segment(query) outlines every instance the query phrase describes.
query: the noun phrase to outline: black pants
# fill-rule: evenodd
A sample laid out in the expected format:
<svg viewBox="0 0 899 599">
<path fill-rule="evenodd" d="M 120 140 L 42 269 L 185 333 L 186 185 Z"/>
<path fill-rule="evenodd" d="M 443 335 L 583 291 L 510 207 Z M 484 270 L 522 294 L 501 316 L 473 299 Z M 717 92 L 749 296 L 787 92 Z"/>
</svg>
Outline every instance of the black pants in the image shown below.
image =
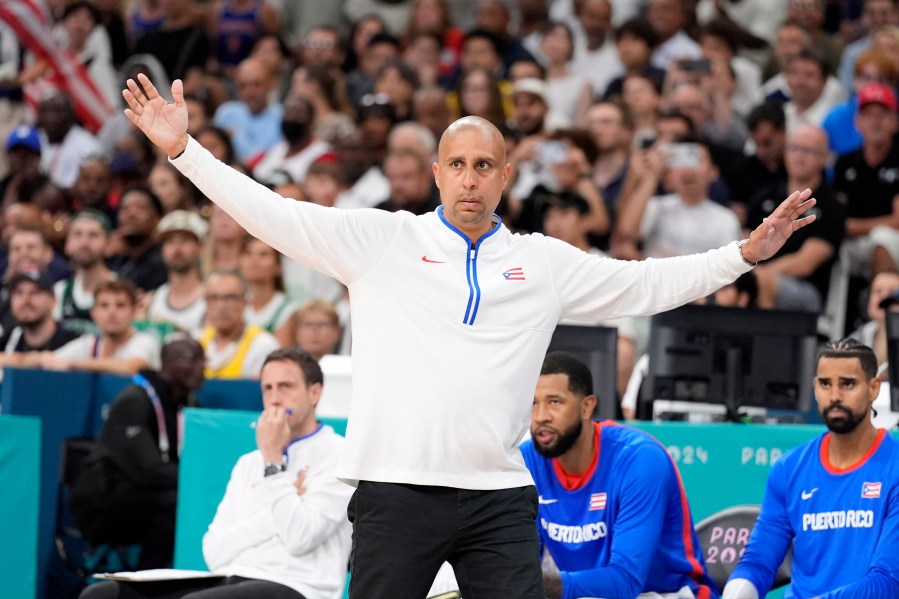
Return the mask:
<svg viewBox="0 0 899 599">
<path fill-rule="evenodd" d="M 348 515 L 353 525 L 353 550 L 351 561 L 350 597 L 354 599 L 424 599 L 443 561 L 450 561 L 464 599 L 545 599 L 536 528 L 537 494 L 533 486 L 490 491 L 480 491 L 413 485 L 361 481 L 349 504 Z"/>
<path fill-rule="evenodd" d="M 272 599 L 305 599 L 300 593 L 286 586 L 268 581 L 232 576 L 224 578 L 183 580 L 133 583 L 109 581 L 89 586 L 82 593 L 78 599 L 255 599 L 259 598 Z"/>
</svg>

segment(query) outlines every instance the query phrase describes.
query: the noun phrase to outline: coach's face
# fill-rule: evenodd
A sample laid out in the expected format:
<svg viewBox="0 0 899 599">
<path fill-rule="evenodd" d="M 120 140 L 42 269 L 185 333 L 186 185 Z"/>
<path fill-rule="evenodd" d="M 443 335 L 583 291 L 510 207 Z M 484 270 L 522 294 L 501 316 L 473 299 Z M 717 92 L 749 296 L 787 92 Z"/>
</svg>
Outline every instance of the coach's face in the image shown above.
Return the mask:
<svg viewBox="0 0 899 599">
<path fill-rule="evenodd" d="M 546 374 L 539 377 L 533 403 L 532 414 L 531 433 L 535 447 L 541 455 L 552 458 L 561 456 L 573 446 L 581 433 L 585 420 L 589 421 L 596 400 L 592 395 L 586 398 L 573 393 L 569 386 L 569 376 L 565 374 Z"/>
<path fill-rule="evenodd" d="M 474 242 L 492 229 L 491 217 L 499 202 L 512 167 L 505 161 L 505 145 L 501 134 L 491 123 L 477 117 L 465 117 L 452 124 L 442 136 L 438 150 L 438 161 L 432 165 L 436 183 L 439 189 L 445 218 Z"/>
</svg>

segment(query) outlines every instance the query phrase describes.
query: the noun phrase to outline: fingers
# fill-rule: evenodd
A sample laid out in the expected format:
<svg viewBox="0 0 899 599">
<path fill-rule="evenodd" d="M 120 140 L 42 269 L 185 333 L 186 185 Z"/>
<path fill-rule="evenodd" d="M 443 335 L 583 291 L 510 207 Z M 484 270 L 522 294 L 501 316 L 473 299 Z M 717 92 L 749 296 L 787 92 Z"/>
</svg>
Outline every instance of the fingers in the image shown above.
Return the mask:
<svg viewBox="0 0 899 599">
<path fill-rule="evenodd" d="M 794 220 L 810 209 L 817 203 L 815 198 L 809 198 L 794 208 L 790 215 Z"/>
<path fill-rule="evenodd" d="M 134 113 L 134 111 L 129 108 L 124 109 L 125 116 L 139 129 L 142 129 L 141 125 L 142 119 Z"/>
<path fill-rule="evenodd" d="M 812 223 L 816 220 L 816 215 L 813 214 L 806 217 L 799 219 L 793 220 L 793 232 Z"/>
<path fill-rule="evenodd" d="M 146 75 L 142 73 L 138 73 L 138 78 L 141 84 L 146 92 L 148 99 L 153 99 L 159 96 L 159 93 L 157 89 Z"/>
<path fill-rule="evenodd" d="M 179 107 L 184 105 L 184 98 L 183 83 L 181 79 L 177 79 L 172 83 L 171 90 L 174 102 Z"/>
<path fill-rule="evenodd" d="M 810 189 L 807 188 L 801 191 L 797 190 L 790 194 L 778 207 L 771 215 L 781 215 L 777 213 L 785 212 L 790 213 L 798 206 L 809 199 L 812 193 Z"/>
<path fill-rule="evenodd" d="M 132 79 L 128 79 L 126 83 L 128 92 L 133 96 L 138 108 L 141 107 L 148 102 L 148 99 L 137 83 Z M 131 106 L 134 111 L 136 106 Z"/>
</svg>

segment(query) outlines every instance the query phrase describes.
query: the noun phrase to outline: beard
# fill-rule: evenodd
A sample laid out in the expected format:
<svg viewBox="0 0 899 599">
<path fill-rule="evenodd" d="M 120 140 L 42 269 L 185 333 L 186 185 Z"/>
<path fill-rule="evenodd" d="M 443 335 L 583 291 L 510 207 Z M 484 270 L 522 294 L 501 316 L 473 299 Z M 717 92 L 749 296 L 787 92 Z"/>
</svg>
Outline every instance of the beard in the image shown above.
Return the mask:
<svg viewBox="0 0 899 599">
<path fill-rule="evenodd" d="M 833 433 L 842 435 L 851 433 L 869 416 L 869 410 L 867 407 L 862 413 L 854 413 L 843 405 L 839 404 L 832 404 L 821 411 L 821 415 L 828 429 Z"/>
<path fill-rule="evenodd" d="M 146 242 L 150 237 L 152 233 L 137 232 L 133 233 L 126 234 L 122 236 L 123 241 L 128 245 L 134 247 L 139 246 Z"/>
<path fill-rule="evenodd" d="M 77 255 L 70 258 L 71 264 L 77 268 L 86 269 L 92 268 L 102 261 L 102 256 L 83 254 L 85 255 Z"/>
<path fill-rule="evenodd" d="M 26 317 L 18 320 L 18 324 L 24 329 L 33 329 L 37 328 L 41 325 L 47 320 L 48 316 L 40 316 Z"/>
<path fill-rule="evenodd" d="M 534 438 L 534 446 L 538 453 L 547 458 L 556 458 L 566 453 L 574 445 L 581 433 L 583 428 L 583 422 L 579 419 L 567 429 L 558 433 L 558 437 L 556 441 L 553 445 L 542 445 Z M 531 430 L 532 438 L 536 430 Z"/>
</svg>

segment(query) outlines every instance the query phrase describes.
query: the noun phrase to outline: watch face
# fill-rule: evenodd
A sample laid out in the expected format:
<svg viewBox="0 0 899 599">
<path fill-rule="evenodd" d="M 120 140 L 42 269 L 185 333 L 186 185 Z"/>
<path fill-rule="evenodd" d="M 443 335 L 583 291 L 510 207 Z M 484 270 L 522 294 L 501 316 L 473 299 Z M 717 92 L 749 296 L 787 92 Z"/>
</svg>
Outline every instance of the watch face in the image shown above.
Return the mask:
<svg viewBox="0 0 899 599">
<path fill-rule="evenodd" d="M 265 464 L 264 475 L 265 477 L 273 475 L 279 473 L 282 469 L 280 464 Z"/>
</svg>

